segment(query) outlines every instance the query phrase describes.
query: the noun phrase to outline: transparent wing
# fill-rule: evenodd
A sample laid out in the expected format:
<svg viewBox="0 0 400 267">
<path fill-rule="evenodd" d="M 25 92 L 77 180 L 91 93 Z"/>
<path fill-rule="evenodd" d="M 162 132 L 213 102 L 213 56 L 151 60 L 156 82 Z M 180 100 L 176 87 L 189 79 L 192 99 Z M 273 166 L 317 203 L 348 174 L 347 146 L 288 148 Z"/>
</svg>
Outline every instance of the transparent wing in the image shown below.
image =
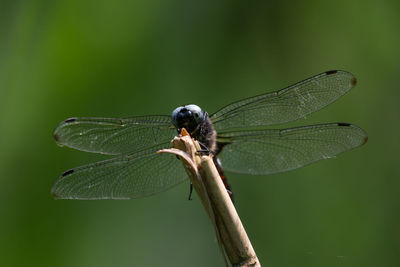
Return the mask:
<svg viewBox="0 0 400 267">
<path fill-rule="evenodd" d="M 354 125 L 343 123 L 332 123 L 326 124 L 308 126 L 279 130 L 265 130 L 233 132 L 222 134 L 218 137 L 218 142 L 222 145 L 226 144 L 219 156 L 222 162 L 223 169 L 234 172 L 253 174 L 269 174 L 287 171 L 301 167 L 320 160 L 333 157 L 341 153 L 359 146 L 363 144 L 367 141 L 367 134 L 360 128 Z"/>
<path fill-rule="evenodd" d="M 168 143 L 164 145 L 132 154 L 120 156 L 116 158 L 95 163 L 75 168 L 67 171 L 58 178 L 52 188 L 52 194 L 55 198 L 64 199 L 127 199 L 143 197 L 164 191 L 186 180 L 187 176 L 181 163 L 176 156 L 168 154 L 156 154 L 157 150 L 167 147 Z"/>
<path fill-rule="evenodd" d="M 216 130 L 221 130 L 254 126 L 264 126 L 278 124 L 296 120 L 320 109 L 331 103 L 354 87 L 356 83 L 355 77 L 350 73 L 343 71 L 328 71 L 278 91 L 260 95 L 235 102 L 221 109 L 210 116 Z"/>
<path fill-rule="evenodd" d="M 114 155 L 133 152 L 162 143 L 169 141 L 176 135 L 176 131 L 172 124 L 169 116 L 142 116 L 123 119 L 113 118 L 70 118 L 60 123 L 55 130 L 53 135 L 58 144 L 62 146 L 66 146 L 83 151 Z"/>
</svg>

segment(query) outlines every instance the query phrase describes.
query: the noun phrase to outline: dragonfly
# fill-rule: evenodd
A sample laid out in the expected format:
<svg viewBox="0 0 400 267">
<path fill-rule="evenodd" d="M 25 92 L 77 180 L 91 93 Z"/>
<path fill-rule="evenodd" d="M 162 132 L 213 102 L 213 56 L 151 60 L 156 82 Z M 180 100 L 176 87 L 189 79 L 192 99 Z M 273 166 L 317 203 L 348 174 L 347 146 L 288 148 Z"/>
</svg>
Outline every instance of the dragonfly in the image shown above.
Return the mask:
<svg viewBox="0 0 400 267">
<path fill-rule="evenodd" d="M 269 129 L 273 125 L 277 125 L 298 120 L 332 103 L 356 85 L 356 78 L 349 72 L 338 70 L 332 70 L 317 75 L 280 90 L 259 95 L 234 102 L 209 115 L 196 105 L 184 105 L 177 108 L 172 112 L 172 116 L 163 115 L 138 116 L 126 118 L 111 118 L 77 117 L 66 119 L 57 126 L 53 134 L 56 144 L 83 151 L 115 156 L 112 158 L 67 170 L 55 181 L 51 191 L 54 198 L 61 199 L 130 199 L 144 197 L 162 192 L 185 181 L 189 180 L 180 160 L 173 155 L 155 153 L 161 149 L 171 148 L 171 141 L 183 127 L 207 150 L 214 155 L 214 161 L 227 189 L 231 193 L 224 171 L 255 175 L 266 175 L 293 170 L 321 160 L 331 158 L 337 155 L 360 146 L 368 141 L 367 133 L 359 127 L 349 123 L 340 122 L 320 124 L 283 129 Z"/>
</svg>

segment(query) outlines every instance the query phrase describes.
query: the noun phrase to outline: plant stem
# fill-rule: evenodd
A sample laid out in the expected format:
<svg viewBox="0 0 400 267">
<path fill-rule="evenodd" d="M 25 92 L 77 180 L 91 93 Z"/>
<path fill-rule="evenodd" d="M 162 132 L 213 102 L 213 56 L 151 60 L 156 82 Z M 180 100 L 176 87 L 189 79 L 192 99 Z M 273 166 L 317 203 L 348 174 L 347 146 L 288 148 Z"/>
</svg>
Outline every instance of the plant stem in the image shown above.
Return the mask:
<svg viewBox="0 0 400 267">
<path fill-rule="evenodd" d="M 179 137 L 175 137 L 172 141 L 174 148 L 160 150 L 159 153 L 170 153 L 178 155 L 181 159 L 187 173 L 215 229 L 220 248 L 224 256 L 226 263 L 225 253 L 233 266 L 261 266 L 255 252 L 232 202 L 221 179 L 212 159 L 212 155 L 205 156 L 201 156 L 196 152 L 200 150 L 200 145 L 185 133 Z"/>
</svg>

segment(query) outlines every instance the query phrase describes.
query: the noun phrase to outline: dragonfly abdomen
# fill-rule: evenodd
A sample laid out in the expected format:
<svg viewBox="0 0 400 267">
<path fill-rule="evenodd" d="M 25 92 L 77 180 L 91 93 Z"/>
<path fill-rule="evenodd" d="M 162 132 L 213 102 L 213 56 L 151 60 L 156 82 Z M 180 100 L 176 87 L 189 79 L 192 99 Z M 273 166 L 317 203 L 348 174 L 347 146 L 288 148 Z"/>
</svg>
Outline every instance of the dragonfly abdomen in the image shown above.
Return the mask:
<svg viewBox="0 0 400 267">
<path fill-rule="evenodd" d="M 234 199 L 233 192 L 232 192 L 230 183 L 229 183 L 227 178 L 222 168 L 222 166 L 218 158 L 216 157 L 214 157 L 213 160 L 218 172 L 225 187 L 233 203 L 234 203 Z"/>
</svg>

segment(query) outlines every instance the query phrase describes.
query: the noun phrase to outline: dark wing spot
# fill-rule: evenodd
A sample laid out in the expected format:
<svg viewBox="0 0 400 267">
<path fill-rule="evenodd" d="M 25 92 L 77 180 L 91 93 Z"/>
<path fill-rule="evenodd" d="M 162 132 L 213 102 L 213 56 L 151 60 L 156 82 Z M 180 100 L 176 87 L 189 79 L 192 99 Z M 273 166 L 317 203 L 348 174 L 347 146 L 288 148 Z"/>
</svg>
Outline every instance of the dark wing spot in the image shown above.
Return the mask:
<svg viewBox="0 0 400 267">
<path fill-rule="evenodd" d="M 357 82 L 357 81 L 355 77 L 354 76 L 351 80 L 351 84 L 353 88 L 356 84 Z"/>
<path fill-rule="evenodd" d="M 217 144 L 216 151 L 214 151 L 214 155 L 217 155 L 223 150 L 224 146 L 228 145 L 232 142 L 218 142 L 217 140 Z"/>
<path fill-rule="evenodd" d="M 363 143 L 361 144 L 365 144 L 368 140 L 368 136 L 367 136 L 363 139 Z"/>
<path fill-rule="evenodd" d="M 51 194 L 53 198 L 57 199 L 59 196 L 52 190 L 51 189 Z"/>
<path fill-rule="evenodd" d="M 64 177 L 73 173 L 74 171 L 74 169 L 71 169 L 66 171 L 61 175 Z"/>
<path fill-rule="evenodd" d="M 327 70 L 326 75 L 329 75 L 337 73 L 337 70 L 330 70 L 332 71 L 328 71 Z"/>
<path fill-rule="evenodd" d="M 53 135 L 53 139 L 54 138 L 56 142 L 59 142 L 59 136 L 58 135 L 54 133 Z"/>
<path fill-rule="evenodd" d="M 339 125 L 337 126 L 341 126 L 348 127 L 352 125 L 348 123 L 344 123 L 342 122 L 337 124 Z"/>
<path fill-rule="evenodd" d="M 73 118 L 70 118 L 64 121 L 66 123 L 70 123 L 75 121 L 77 119 Z"/>
</svg>

